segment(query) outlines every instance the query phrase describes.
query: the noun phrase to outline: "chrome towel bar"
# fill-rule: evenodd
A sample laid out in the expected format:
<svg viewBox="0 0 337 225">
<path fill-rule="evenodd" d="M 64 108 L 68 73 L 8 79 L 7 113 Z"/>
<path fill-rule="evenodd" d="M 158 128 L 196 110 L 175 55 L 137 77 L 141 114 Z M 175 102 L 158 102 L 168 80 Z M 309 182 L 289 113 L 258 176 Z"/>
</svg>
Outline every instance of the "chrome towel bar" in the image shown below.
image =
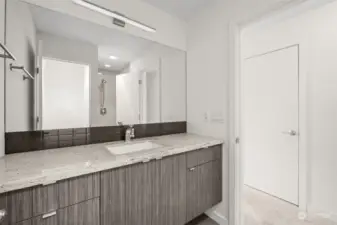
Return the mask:
<svg viewBox="0 0 337 225">
<path fill-rule="evenodd" d="M 15 69 L 16 70 L 22 70 L 26 75 L 25 77 L 24 75 L 24 80 L 30 78 L 33 80 L 34 80 L 34 77 L 26 70 L 24 66 L 15 66 L 12 64 L 10 64 L 10 69 L 11 71 Z"/>
<path fill-rule="evenodd" d="M 11 59 L 14 61 L 16 61 L 16 57 L 6 48 L 6 46 L 0 43 L 0 47 L 4 50 L 5 54 L 0 54 L 1 59 L 2 58 L 6 58 Z"/>
</svg>

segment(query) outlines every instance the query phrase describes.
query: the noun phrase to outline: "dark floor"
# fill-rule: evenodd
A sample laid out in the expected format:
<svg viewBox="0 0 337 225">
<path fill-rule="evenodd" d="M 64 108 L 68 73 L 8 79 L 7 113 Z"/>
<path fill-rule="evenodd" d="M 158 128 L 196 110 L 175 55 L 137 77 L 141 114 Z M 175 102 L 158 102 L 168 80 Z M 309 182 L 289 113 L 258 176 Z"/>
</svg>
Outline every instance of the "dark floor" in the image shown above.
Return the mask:
<svg viewBox="0 0 337 225">
<path fill-rule="evenodd" d="M 218 225 L 217 223 L 205 215 L 202 215 L 199 217 L 187 224 L 185 225 Z"/>
<path fill-rule="evenodd" d="M 209 218 L 205 220 L 198 223 L 198 225 L 219 225 L 217 223 Z"/>
</svg>

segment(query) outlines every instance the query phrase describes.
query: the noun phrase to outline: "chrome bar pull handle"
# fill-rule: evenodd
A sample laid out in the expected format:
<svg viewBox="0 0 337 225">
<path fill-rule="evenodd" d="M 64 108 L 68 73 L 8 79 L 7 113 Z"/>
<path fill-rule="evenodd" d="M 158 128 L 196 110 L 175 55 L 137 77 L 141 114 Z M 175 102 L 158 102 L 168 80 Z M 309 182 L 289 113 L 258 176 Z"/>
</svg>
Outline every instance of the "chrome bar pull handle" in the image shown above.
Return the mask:
<svg viewBox="0 0 337 225">
<path fill-rule="evenodd" d="M 24 76 L 24 80 L 30 78 L 33 80 L 34 80 L 34 77 L 26 70 L 24 66 L 15 66 L 12 64 L 10 64 L 10 69 L 11 71 L 16 70 L 22 70 L 25 74 L 27 76 Z"/>
<path fill-rule="evenodd" d="M 58 212 L 54 211 L 43 215 L 42 218 L 43 219 L 45 219 L 56 215 L 57 213 Z"/>
<path fill-rule="evenodd" d="M 0 47 L 4 50 L 5 54 L 0 54 L 1 59 L 2 58 L 6 58 L 10 59 L 14 61 L 16 61 L 16 57 L 10 52 L 6 46 L 0 43 Z"/>
<path fill-rule="evenodd" d="M 5 218 L 7 214 L 6 210 L 5 209 L 1 209 L 0 212 L 0 222 L 2 222 Z"/>
<path fill-rule="evenodd" d="M 285 131 L 281 133 L 292 136 L 296 136 L 297 134 L 297 132 L 293 130 L 288 130 L 290 131 Z"/>
</svg>

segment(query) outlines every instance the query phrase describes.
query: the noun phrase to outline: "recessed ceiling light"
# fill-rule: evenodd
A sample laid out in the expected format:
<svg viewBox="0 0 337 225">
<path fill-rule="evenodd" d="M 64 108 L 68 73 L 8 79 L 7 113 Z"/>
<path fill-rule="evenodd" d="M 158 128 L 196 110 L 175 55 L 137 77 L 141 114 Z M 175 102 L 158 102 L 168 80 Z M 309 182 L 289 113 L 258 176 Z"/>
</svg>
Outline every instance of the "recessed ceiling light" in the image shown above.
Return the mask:
<svg viewBox="0 0 337 225">
<path fill-rule="evenodd" d="M 98 75 L 104 75 L 100 72 L 98 72 Z"/>
<path fill-rule="evenodd" d="M 107 64 L 105 66 L 106 68 L 110 68 L 112 66 Z"/>
<path fill-rule="evenodd" d="M 108 57 L 113 60 L 117 60 L 119 58 L 117 57 L 112 55 Z"/>
</svg>

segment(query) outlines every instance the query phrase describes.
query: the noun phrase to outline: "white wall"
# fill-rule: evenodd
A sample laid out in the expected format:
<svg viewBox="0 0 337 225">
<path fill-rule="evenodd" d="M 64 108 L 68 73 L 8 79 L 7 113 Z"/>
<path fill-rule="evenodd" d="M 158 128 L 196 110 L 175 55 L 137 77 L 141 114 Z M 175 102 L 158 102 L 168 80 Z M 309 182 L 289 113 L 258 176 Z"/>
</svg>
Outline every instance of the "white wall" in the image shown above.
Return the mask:
<svg viewBox="0 0 337 225">
<path fill-rule="evenodd" d="M 5 44 L 5 0 L 0 0 L 0 43 Z M 5 62 L 3 58 L 0 58 L 0 107 L 3 109 L 5 108 L 4 96 L 4 78 Z M 4 111 L 5 110 L 0 110 L 0 157 L 4 155 L 4 134 L 5 130 L 4 123 L 5 125 L 4 115 Z M 5 53 L 1 50 L 0 49 L 0 54 L 4 54 Z"/>
<path fill-rule="evenodd" d="M 126 28 L 122 28 L 115 26 L 111 23 L 111 19 L 98 13 L 73 4 L 71 0 L 62 0 L 64 1 L 56 0 L 23 0 L 23 1 L 41 6 L 49 9 L 68 14 L 69 15 L 114 29 L 118 29 L 129 34 L 147 39 L 173 47 L 184 50 L 186 49 L 186 23 L 165 12 L 160 10 L 145 2 L 138 0 L 125 0 L 121 1 L 99 0 L 95 0 L 95 3 L 100 5 L 113 11 L 117 11 L 128 16 L 129 17 L 151 26 L 157 29 L 157 33 L 150 33 L 128 25 Z"/>
<path fill-rule="evenodd" d="M 154 72 L 159 75 L 160 81 L 159 85 L 160 87 L 160 118 L 161 122 L 169 122 L 186 121 L 186 52 L 157 44 L 155 44 L 145 52 L 136 60 L 130 64 L 130 71 L 143 71 Z"/>
<path fill-rule="evenodd" d="M 169 49 L 163 46 L 161 46 L 163 52 L 164 52 L 161 56 L 161 116 L 162 122 L 167 122 L 186 121 L 186 81 L 186 53 L 178 50 L 173 49 Z"/>
<path fill-rule="evenodd" d="M 271 12 L 280 8 L 288 8 L 288 3 L 299 2 L 296 0 L 291 1 L 271 0 L 239 1 L 228 0 L 218 0 L 211 6 L 205 9 L 200 13 L 195 15 L 193 19 L 187 24 L 187 112 L 188 132 L 222 138 L 226 141 L 226 145 L 223 156 L 224 165 L 223 172 L 223 203 L 210 212 L 211 216 L 217 215 L 221 218 L 229 218 L 231 223 L 234 222 L 234 164 L 235 160 L 234 143 L 234 116 L 235 112 L 234 79 L 235 58 L 234 47 L 235 43 L 233 30 L 231 29 L 233 24 L 243 24 L 259 18 Z M 232 207 L 229 209 L 229 201 Z"/>
<path fill-rule="evenodd" d="M 107 81 L 107 82 L 105 86 L 106 87 L 105 106 L 107 109 L 107 113 L 104 117 L 104 122 L 105 126 L 113 126 L 117 125 L 116 118 L 116 77 L 118 73 L 104 70 L 99 70 L 100 73 L 101 71 L 103 75 L 98 75 L 99 84 L 102 80 L 103 79 Z"/>
<path fill-rule="evenodd" d="M 301 101 L 305 101 L 306 105 L 302 107 L 303 113 L 299 116 L 306 117 L 300 134 L 306 134 L 307 139 L 301 139 L 307 147 L 303 150 L 307 153 L 308 181 L 308 206 L 309 212 L 330 214 L 333 219 L 337 219 L 337 179 L 336 175 L 337 167 L 336 163 L 337 155 L 336 133 L 337 125 L 336 115 L 337 111 L 337 105 L 335 104 L 337 97 L 337 66 L 336 62 L 337 54 L 337 31 L 335 21 L 337 21 L 337 2 L 334 2 L 315 10 L 310 11 L 299 16 L 288 19 L 269 20 L 246 29 L 243 33 L 242 38 L 242 43 L 243 57 L 247 57 L 253 55 L 295 44 L 299 44 L 300 48 L 301 71 L 300 84 L 301 91 L 305 93 L 302 97 Z"/>
<path fill-rule="evenodd" d="M 6 76 L 6 105 L 5 109 L 6 113 L 6 132 L 31 130 L 33 128 L 34 102 L 34 89 L 32 80 L 23 80 L 23 72 L 19 70 L 11 71 L 8 64 L 12 63 L 19 66 L 24 66 L 31 74 L 35 74 L 36 34 L 35 26 L 30 12 L 28 6 L 17 0 L 7 1 L 7 15 L 6 38 L 6 45 L 10 50 L 17 57 L 17 61 L 13 62 L 7 59 Z"/>
</svg>

